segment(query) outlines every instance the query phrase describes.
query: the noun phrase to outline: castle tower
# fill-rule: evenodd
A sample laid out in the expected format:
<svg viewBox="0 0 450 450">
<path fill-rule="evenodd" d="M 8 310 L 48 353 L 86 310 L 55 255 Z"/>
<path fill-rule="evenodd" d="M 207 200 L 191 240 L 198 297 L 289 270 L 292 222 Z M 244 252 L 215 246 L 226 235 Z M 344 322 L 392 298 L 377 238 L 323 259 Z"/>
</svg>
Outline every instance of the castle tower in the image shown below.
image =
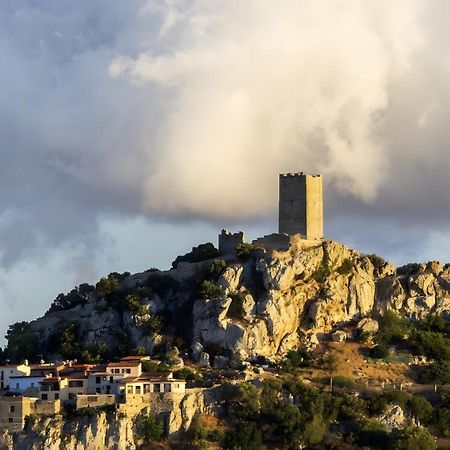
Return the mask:
<svg viewBox="0 0 450 450">
<path fill-rule="evenodd" d="M 279 180 L 279 233 L 284 233 L 290 235 L 300 233 L 304 239 L 319 239 L 323 238 L 323 211 L 322 188 L 322 177 L 319 175 L 313 175 L 302 173 L 292 174 L 281 174 Z"/>
</svg>

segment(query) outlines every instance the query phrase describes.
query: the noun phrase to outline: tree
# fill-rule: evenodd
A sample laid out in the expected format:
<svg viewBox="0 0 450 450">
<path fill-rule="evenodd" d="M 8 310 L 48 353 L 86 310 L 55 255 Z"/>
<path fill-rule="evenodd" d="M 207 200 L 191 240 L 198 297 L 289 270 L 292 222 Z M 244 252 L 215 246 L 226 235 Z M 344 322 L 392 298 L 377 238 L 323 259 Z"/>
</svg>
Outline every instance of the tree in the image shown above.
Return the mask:
<svg viewBox="0 0 450 450">
<path fill-rule="evenodd" d="M 181 255 L 176 258 L 172 263 L 172 267 L 176 269 L 180 262 L 199 262 L 218 257 L 219 253 L 218 249 L 211 243 L 204 243 L 206 244 L 201 244 L 197 247 L 193 247 L 191 252 L 186 253 L 185 255 Z"/>
<path fill-rule="evenodd" d="M 205 299 L 219 299 L 223 298 L 224 294 L 224 290 L 222 286 L 219 286 L 210 281 L 206 280 L 202 283 L 200 290 L 200 295 Z"/>
<path fill-rule="evenodd" d="M 392 433 L 391 448 L 393 450 L 436 450 L 436 442 L 433 436 L 425 429 L 421 427 L 416 427 L 412 426 L 402 430 Z"/>
<path fill-rule="evenodd" d="M 155 415 L 148 414 L 143 416 L 139 427 L 139 433 L 142 438 L 146 443 L 157 442 L 162 440 L 164 433 L 164 426 L 163 422 L 159 420 Z"/>
<path fill-rule="evenodd" d="M 259 450 L 262 443 L 261 431 L 256 423 L 252 421 L 240 421 L 235 423 L 233 427 L 226 432 L 224 439 L 223 448 L 226 450 Z"/>
</svg>

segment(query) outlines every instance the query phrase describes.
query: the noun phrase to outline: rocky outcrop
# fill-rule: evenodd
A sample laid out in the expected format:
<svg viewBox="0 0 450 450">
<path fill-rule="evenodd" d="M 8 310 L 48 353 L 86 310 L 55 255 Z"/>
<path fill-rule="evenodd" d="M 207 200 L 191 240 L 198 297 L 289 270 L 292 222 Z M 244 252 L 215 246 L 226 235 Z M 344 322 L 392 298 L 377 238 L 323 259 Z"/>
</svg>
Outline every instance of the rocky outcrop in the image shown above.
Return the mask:
<svg viewBox="0 0 450 450">
<path fill-rule="evenodd" d="M 164 318 L 165 332 L 161 336 L 149 334 L 141 324 L 147 317 L 117 306 L 117 302 L 92 294 L 84 304 L 68 310 L 51 313 L 31 324 L 39 336 L 49 337 L 54 328 L 76 319 L 80 325 L 80 340 L 81 344 L 94 343 L 116 347 L 125 341 L 130 348 L 142 347 L 149 353 L 153 352 L 156 344 L 162 344 L 175 337 L 181 337 L 192 350 L 191 357 L 200 364 L 221 367 L 227 359 L 231 365 L 259 357 L 273 358 L 302 344 L 314 345 L 309 337 L 329 333 L 346 323 L 358 321 L 360 332 L 375 333 L 378 324 L 375 320 L 387 310 L 392 310 L 415 320 L 432 313 L 450 313 L 450 267 L 434 262 L 404 266 L 398 269 L 378 257 L 363 255 L 335 241 L 305 241 L 293 238 L 287 251 L 268 251 L 262 248 L 254 248 L 246 262 L 227 256 L 220 274 L 210 275 L 211 260 L 193 264 L 183 263 L 176 269 L 164 272 L 148 272 L 132 275 L 125 279 L 119 288 L 123 290 L 143 286 L 151 287 L 144 306 L 147 315 L 160 315 Z M 205 276 L 223 293 L 216 298 L 207 298 L 199 294 L 199 288 Z"/>
<path fill-rule="evenodd" d="M 4 433 L 0 438 L 0 450 L 40 450 L 44 448 L 48 450 L 84 450 L 101 449 L 124 450 L 136 450 L 142 443 L 139 431 L 140 419 L 147 414 L 156 415 L 165 425 L 166 433 L 169 439 L 176 439 L 188 431 L 194 419 L 200 413 L 218 413 L 221 396 L 221 388 L 211 389 L 192 389 L 187 391 L 185 395 L 175 395 L 162 399 L 157 399 L 142 410 L 137 417 L 126 417 L 122 414 L 99 412 L 93 415 L 82 415 L 71 418 L 66 418 L 60 415 L 49 417 L 44 417 L 29 424 L 23 432 L 14 434 Z"/>
</svg>

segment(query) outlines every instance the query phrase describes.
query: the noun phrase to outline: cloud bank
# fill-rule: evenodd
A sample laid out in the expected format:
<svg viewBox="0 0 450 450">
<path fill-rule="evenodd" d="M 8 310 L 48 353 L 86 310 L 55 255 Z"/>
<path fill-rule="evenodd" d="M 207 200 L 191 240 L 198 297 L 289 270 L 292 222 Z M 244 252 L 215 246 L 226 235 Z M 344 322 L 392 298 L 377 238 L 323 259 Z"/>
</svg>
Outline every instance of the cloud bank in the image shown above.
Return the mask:
<svg viewBox="0 0 450 450">
<path fill-rule="evenodd" d="M 0 3 L 0 80 L 2 91 L 0 102 L 0 301 L 10 309 L 18 302 L 24 306 L 36 290 L 40 267 L 48 267 L 46 286 L 60 292 L 58 278 L 65 286 L 87 277 L 91 281 L 108 268 L 109 257 L 101 257 L 105 224 L 149 223 L 149 232 L 162 233 L 161 220 L 184 232 L 184 242 L 191 244 L 199 220 L 219 228 L 224 224 L 247 227 L 276 215 L 278 173 L 304 170 L 324 174 L 327 235 L 397 259 L 445 256 L 439 240 L 450 235 L 450 213 L 448 112 L 450 108 L 450 57 L 448 53 L 450 10 L 446 1 L 402 0 L 332 0 L 325 2 L 306 0 L 259 1 L 177 0 L 82 0 L 75 2 L 68 0 L 6 0 Z M 117 242 L 129 242 L 135 225 L 113 225 Z M 12 302 L 15 281 L 29 272 L 30 288 Z M 140 244 L 145 237 L 141 231 L 134 239 Z M 158 240 L 172 240 L 169 231 Z"/>
</svg>

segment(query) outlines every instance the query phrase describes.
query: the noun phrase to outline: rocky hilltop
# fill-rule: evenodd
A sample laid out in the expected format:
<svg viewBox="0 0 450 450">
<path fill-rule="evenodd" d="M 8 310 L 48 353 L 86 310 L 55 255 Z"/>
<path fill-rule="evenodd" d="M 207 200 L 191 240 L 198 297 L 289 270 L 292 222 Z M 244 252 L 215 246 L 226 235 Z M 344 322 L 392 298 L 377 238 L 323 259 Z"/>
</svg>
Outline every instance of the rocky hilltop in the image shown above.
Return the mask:
<svg viewBox="0 0 450 450">
<path fill-rule="evenodd" d="M 450 267 L 434 262 L 396 267 L 377 256 L 361 254 L 335 241 L 306 241 L 294 238 L 286 251 L 268 250 L 248 243 L 235 254 L 222 255 L 195 262 L 177 262 L 176 268 L 166 271 L 151 270 L 135 274 L 112 274 L 90 289 L 80 289 L 58 299 L 46 315 L 26 325 L 23 332 L 39 345 L 32 348 L 50 357 L 65 356 L 72 351 L 102 349 L 112 355 L 138 349 L 146 353 L 153 354 L 163 348 L 179 347 L 190 357 L 204 365 L 213 364 L 217 367 L 238 364 L 246 360 L 261 357 L 272 359 L 302 344 L 311 345 L 349 323 L 359 323 L 363 331 L 376 331 L 376 319 L 389 309 L 414 320 L 432 313 L 450 313 Z M 60 345 L 55 344 L 62 336 L 65 341 Z"/>
</svg>

